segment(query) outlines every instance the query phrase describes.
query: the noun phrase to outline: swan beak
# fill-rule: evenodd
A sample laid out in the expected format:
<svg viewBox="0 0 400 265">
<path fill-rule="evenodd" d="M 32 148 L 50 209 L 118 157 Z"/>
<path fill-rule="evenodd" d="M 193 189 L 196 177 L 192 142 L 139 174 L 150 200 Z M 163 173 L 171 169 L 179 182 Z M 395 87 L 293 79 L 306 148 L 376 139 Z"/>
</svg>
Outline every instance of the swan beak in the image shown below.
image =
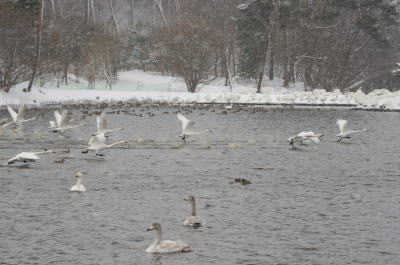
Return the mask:
<svg viewBox="0 0 400 265">
<path fill-rule="evenodd" d="M 147 228 L 146 231 L 152 231 L 154 229 L 153 226 L 151 226 Z"/>
</svg>

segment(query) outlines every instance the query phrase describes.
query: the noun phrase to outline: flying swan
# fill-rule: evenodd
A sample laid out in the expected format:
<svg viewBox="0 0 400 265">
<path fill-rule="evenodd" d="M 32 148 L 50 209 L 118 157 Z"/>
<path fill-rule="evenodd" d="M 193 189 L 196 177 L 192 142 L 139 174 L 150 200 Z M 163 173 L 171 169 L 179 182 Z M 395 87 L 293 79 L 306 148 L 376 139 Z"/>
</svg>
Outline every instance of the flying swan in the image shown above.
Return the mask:
<svg viewBox="0 0 400 265">
<path fill-rule="evenodd" d="M 61 114 L 60 113 L 57 109 L 55 112 L 54 110 L 54 114 L 56 121 L 57 122 L 51 121 L 49 121 L 50 125 L 49 128 L 52 129 L 53 132 L 60 132 L 62 135 L 64 131 L 75 128 L 83 126 L 85 124 L 73 125 L 75 126 L 70 126 L 66 124 L 67 120 L 68 110 L 63 110 Z"/>
<path fill-rule="evenodd" d="M 105 134 L 120 130 L 121 130 L 124 128 L 108 129 L 107 122 L 105 118 L 105 115 L 103 111 L 99 116 L 98 115 L 96 119 L 97 125 L 97 129 L 96 133 L 91 136 L 95 136 L 99 134 Z"/>
<path fill-rule="evenodd" d="M 294 143 L 299 142 L 303 145 L 303 141 L 311 140 L 312 141 L 315 143 L 320 143 L 320 139 L 318 139 L 324 135 L 320 134 L 316 134 L 312 131 L 303 131 L 297 135 L 289 138 L 288 141 L 291 143 L 289 143 L 294 149 Z"/>
<path fill-rule="evenodd" d="M 24 105 L 22 103 L 19 107 L 18 112 L 17 114 L 10 106 L 7 106 L 7 109 L 11 116 L 12 120 L 12 121 L 7 123 L 2 126 L 3 128 L 6 127 L 11 124 L 15 123 L 17 125 L 17 129 L 18 128 L 22 127 L 22 123 L 37 119 L 35 117 L 30 119 L 24 119 L 25 109 Z"/>
<path fill-rule="evenodd" d="M 147 231 L 156 230 L 157 234 L 156 233 L 156 238 L 154 241 L 146 250 L 147 253 L 165 253 L 184 252 L 189 252 L 192 250 L 190 246 L 186 243 L 179 241 L 162 240 L 162 232 L 161 225 L 158 223 L 154 223 L 149 228 L 148 226 Z"/>
<path fill-rule="evenodd" d="M 339 127 L 339 129 L 340 133 L 335 137 L 340 137 L 337 141 L 337 142 L 341 142 L 343 138 L 352 138 L 349 136 L 357 133 L 366 132 L 367 130 L 368 129 L 352 130 L 347 128 L 348 121 L 340 119 L 336 122 Z"/>
<path fill-rule="evenodd" d="M 39 155 L 47 153 L 56 153 L 52 150 L 44 150 L 46 151 L 36 152 L 23 152 L 19 154 L 8 160 L 8 164 L 12 164 L 18 161 L 26 163 L 29 162 L 34 162 L 40 159 L 38 156 Z"/>
<path fill-rule="evenodd" d="M 208 132 L 211 132 L 211 130 L 206 130 L 199 132 L 194 132 L 192 129 L 194 122 L 189 120 L 180 113 L 179 114 L 178 112 L 177 117 L 181 122 L 182 124 L 182 132 L 180 136 L 185 143 L 186 137 L 197 135 Z"/>
<path fill-rule="evenodd" d="M 125 141 L 120 141 L 110 144 L 106 144 L 106 138 L 104 133 L 91 137 L 88 143 L 88 147 L 81 153 L 87 153 L 90 151 L 95 151 L 96 153 L 96 155 L 103 156 L 105 156 L 103 154 L 99 154 L 98 151 L 105 149 L 107 149 L 119 144 L 126 144 L 129 142 Z"/>
<path fill-rule="evenodd" d="M 81 172 L 77 172 L 75 176 L 77 181 L 75 185 L 70 188 L 70 191 L 73 192 L 85 192 L 86 190 L 85 186 L 82 183 L 81 185 L 81 181 L 82 173 Z"/>
<path fill-rule="evenodd" d="M 188 197 L 184 198 L 185 201 L 189 201 L 191 204 L 191 215 L 187 217 L 186 218 L 183 224 L 186 226 L 197 227 L 203 226 L 204 224 L 204 222 L 201 217 L 196 215 L 196 207 L 195 200 L 194 196 L 186 196 Z"/>
</svg>

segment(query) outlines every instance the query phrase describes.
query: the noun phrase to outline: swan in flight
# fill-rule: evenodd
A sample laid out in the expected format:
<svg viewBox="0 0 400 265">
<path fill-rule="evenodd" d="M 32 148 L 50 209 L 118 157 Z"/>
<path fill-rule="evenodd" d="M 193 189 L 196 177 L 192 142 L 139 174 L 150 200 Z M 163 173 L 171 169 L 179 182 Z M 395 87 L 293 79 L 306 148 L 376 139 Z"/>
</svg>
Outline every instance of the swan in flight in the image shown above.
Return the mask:
<svg viewBox="0 0 400 265">
<path fill-rule="evenodd" d="M 194 132 L 192 129 L 194 122 L 189 120 L 180 113 L 178 113 L 177 116 L 177 118 L 181 121 L 182 125 L 182 132 L 180 136 L 185 143 L 186 137 L 197 135 L 208 132 L 211 132 L 211 130 L 206 130 L 199 132 Z"/>
<path fill-rule="evenodd" d="M 75 125 L 71 126 L 67 125 L 67 120 L 68 110 L 63 110 L 61 114 L 60 113 L 57 109 L 55 112 L 54 110 L 54 114 L 56 121 L 57 122 L 51 121 L 49 121 L 50 125 L 48 128 L 52 129 L 53 132 L 60 132 L 62 135 L 64 131 L 67 130 L 83 126 L 84 124 Z"/>
<path fill-rule="evenodd" d="M 102 154 L 98 154 L 98 151 L 105 149 L 107 149 L 119 144 L 126 144 L 129 142 L 125 141 L 120 141 L 110 144 L 106 144 L 106 138 L 104 133 L 91 137 L 88 143 L 88 147 L 85 148 L 87 149 L 81 152 L 84 153 L 88 153 L 88 151 L 95 151 L 96 153 L 96 155 L 103 156 Z"/>
<path fill-rule="evenodd" d="M 82 183 L 81 185 L 81 181 L 82 173 L 81 172 L 77 172 L 75 176 L 77 181 L 75 185 L 71 187 L 70 191 L 73 192 L 85 192 L 86 190 L 85 186 Z"/>
<path fill-rule="evenodd" d="M 289 138 L 288 141 L 291 143 L 289 143 L 294 149 L 294 144 L 295 142 L 299 142 L 303 145 L 303 141 L 310 140 L 314 142 L 315 143 L 320 143 L 320 139 L 318 139 L 324 135 L 320 134 L 316 134 L 312 131 L 303 131 L 297 135 Z"/>
<path fill-rule="evenodd" d="M 39 155 L 47 153 L 56 153 L 52 150 L 44 150 L 46 151 L 36 152 L 23 152 L 19 154 L 8 160 L 8 164 L 12 164 L 18 161 L 27 163 L 28 162 L 34 162 L 40 159 L 38 156 Z"/>
<path fill-rule="evenodd" d="M 349 136 L 357 133 L 366 132 L 367 130 L 368 129 L 352 130 L 347 128 L 347 124 L 348 124 L 347 120 L 343 120 L 341 119 L 336 122 L 339 127 L 339 129 L 340 133 L 335 137 L 341 137 L 336 141 L 339 142 L 344 138 L 352 138 Z"/>
<path fill-rule="evenodd" d="M 162 232 L 161 225 L 158 223 L 154 223 L 149 228 L 148 226 L 147 231 L 156 230 L 157 234 L 156 233 L 156 238 L 154 241 L 146 250 L 147 253 L 165 253 L 184 252 L 189 252 L 192 250 L 190 246 L 186 243 L 179 241 L 162 240 Z"/>
<path fill-rule="evenodd" d="M 190 201 L 191 205 L 191 215 L 186 218 L 183 224 L 186 226 L 197 227 L 203 226 L 204 224 L 204 222 L 201 217 L 196 215 L 196 207 L 195 200 L 194 196 L 188 196 L 183 199 L 186 201 Z"/>
<path fill-rule="evenodd" d="M 25 109 L 24 105 L 22 103 L 19 107 L 18 112 L 17 114 L 10 106 L 7 106 L 7 109 L 11 116 L 12 120 L 12 121 L 7 123 L 2 126 L 3 128 L 6 127 L 11 124 L 15 123 L 17 125 L 17 129 L 18 128 L 22 127 L 22 123 L 36 119 L 35 117 L 30 119 L 24 119 Z"/>
<path fill-rule="evenodd" d="M 96 119 L 97 125 L 97 129 L 96 133 L 91 136 L 95 136 L 99 134 L 105 134 L 120 130 L 121 130 L 124 128 L 108 129 L 107 122 L 105 118 L 104 112 L 102 112 L 99 116 L 98 115 Z"/>
</svg>

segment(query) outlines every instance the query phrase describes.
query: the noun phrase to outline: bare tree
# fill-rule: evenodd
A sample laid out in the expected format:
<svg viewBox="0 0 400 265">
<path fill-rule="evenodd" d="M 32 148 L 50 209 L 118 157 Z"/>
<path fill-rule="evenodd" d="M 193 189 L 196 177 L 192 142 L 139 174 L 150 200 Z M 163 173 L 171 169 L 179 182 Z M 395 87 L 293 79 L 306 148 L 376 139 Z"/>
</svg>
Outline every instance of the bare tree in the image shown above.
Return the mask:
<svg viewBox="0 0 400 265">
<path fill-rule="evenodd" d="M 117 37 L 119 36 L 119 28 L 115 13 L 115 2 L 111 1 L 113 0 L 108 0 L 109 6 L 111 13 L 111 18 L 113 22 L 115 29 Z"/>
<path fill-rule="evenodd" d="M 32 73 L 28 86 L 25 91 L 30 92 L 35 78 L 36 78 L 37 71 L 39 67 L 40 55 L 42 39 L 43 20 L 44 16 L 44 0 L 40 0 L 40 7 L 39 18 L 37 24 L 36 47 L 35 45 L 35 59 L 32 71 Z"/>
</svg>

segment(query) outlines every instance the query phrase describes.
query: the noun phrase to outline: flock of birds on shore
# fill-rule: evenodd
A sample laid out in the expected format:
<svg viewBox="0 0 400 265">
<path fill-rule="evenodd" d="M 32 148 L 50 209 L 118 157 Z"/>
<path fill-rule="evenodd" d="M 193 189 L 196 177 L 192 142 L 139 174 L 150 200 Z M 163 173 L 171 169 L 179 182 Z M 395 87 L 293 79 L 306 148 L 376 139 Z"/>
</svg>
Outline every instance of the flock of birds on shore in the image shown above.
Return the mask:
<svg viewBox="0 0 400 265">
<path fill-rule="evenodd" d="M 96 117 L 97 129 L 91 136 L 89 140 L 88 145 L 81 153 L 87 153 L 91 151 L 95 152 L 97 156 L 105 156 L 99 151 L 121 144 L 127 144 L 127 141 L 120 141 L 109 144 L 106 143 L 110 133 L 124 129 L 122 128 L 109 129 L 106 121 L 104 111 Z M 146 253 L 161 253 L 184 252 L 191 251 L 191 246 L 181 241 L 162 240 L 162 230 L 160 223 L 153 223 L 146 231 L 156 230 L 156 238 L 152 244 L 146 249 Z M 53 132 L 63 134 L 65 131 L 74 129 L 85 125 L 83 124 L 74 125 L 68 124 L 72 121 L 68 119 L 68 111 L 64 110 L 60 113 L 57 109 L 54 113 L 55 121 L 49 121 L 50 126 L 47 128 Z M 24 123 L 34 120 L 36 118 L 25 119 L 25 109 L 22 103 L 16 113 L 9 105 L 7 109 L 10 114 L 12 121 L 6 123 L 1 127 L 5 128 L 15 123 L 16 129 L 21 129 Z M 197 132 L 193 130 L 194 122 L 188 119 L 179 112 L 176 117 L 180 120 L 182 127 L 181 138 L 185 143 L 187 138 L 196 135 L 211 132 L 211 130 L 205 130 Z M 319 143 L 322 136 L 321 132 L 317 134 L 312 131 L 304 131 L 288 139 L 290 145 L 295 149 L 295 143 L 301 143 L 311 141 L 315 143 Z M 39 160 L 39 155 L 50 153 L 56 153 L 52 150 L 45 150 L 40 152 L 23 152 L 16 155 L 8 160 L 8 165 L 18 162 L 22 162 L 27 163 Z M 183 199 L 191 203 L 191 215 L 186 218 L 183 225 L 193 227 L 199 227 L 205 224 L 204 220 L 196 214 L 196 206 L 194 196 L 188 196 Z M 355 134 L 367 131 L 367 129 L 354 130 L 347 128 L 347 120 L 338 120 L 337 124 L 339 127 L 338 142 L 349 138 Z M 85 192 L 86 188 L 82 183 L 82 173 L 77 171 L 76 176 L 76 184 L 70 188 L 70 192 Z M 235 181 L 244 184 L 250 184 L 249 180 L 241 179 L 235 179 Z"/>
</svg>

